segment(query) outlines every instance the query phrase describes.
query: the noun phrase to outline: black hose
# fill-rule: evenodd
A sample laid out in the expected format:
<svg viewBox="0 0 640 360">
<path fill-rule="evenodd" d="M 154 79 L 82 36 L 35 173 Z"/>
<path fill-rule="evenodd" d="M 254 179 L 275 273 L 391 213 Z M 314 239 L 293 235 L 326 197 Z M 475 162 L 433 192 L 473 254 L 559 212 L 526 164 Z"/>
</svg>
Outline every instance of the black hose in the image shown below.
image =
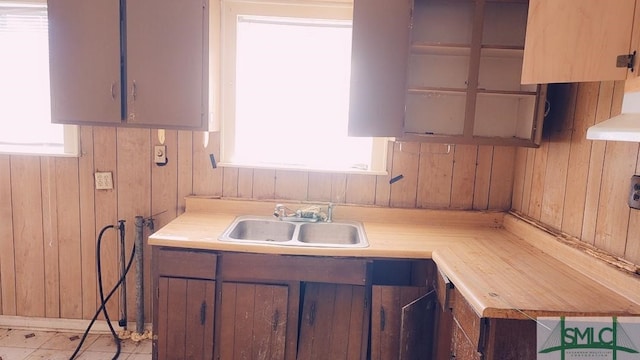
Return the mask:
<svg viewBox="0 0 640 360">
<path fill-rule="evenodd" d="M 88 335 L 91 328 L 101 312 L 104 314 L 108 326 L 117 346 L 117 351 L 112 359 L 114 360 L 119 357 L 121 350 L 121 345 L 120 340 L 115 331 L 111 323 L 106 306 L 106 304 L 115 293 L 118 288 L 123 282 L 133 263 L 135 251 L 135 244 L 125 270 L 118 281 L 110 291 L 105 298 L 104 294 L 102 280 L 101 257 L 101 244 L 103 235 L 109 228 L 115 228 L 115 225 L 108 225 L 102 228 L 98 236 L 96 254 L 98 280 L 98 284 L 101 302 L 99 307 L 89 324 L 82 337 L 79 344 L 69 359 L 72 360 L 77 356 Z M 124 226 L 121 226 L 121 231 L 124 231 Z"/>
</svg>

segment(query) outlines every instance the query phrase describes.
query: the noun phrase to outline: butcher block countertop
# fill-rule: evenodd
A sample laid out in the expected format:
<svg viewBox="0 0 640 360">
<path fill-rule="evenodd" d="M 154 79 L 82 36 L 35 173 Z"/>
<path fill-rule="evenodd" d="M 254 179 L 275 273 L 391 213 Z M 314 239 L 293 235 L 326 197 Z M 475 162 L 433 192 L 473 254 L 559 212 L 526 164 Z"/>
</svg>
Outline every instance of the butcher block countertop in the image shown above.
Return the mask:
<svg viewBox="0 0 640 360">
<path fill-rule="evenodd" d="M 506 213 L 444 210 L 398 209 L 337 205 L 333 213 L 334 221 L 353 220 L 363 222 L 369 245 L 365 248 L 332 248 L 284 246 L 269 244 L 242 244 L 218 241 L 218 238 L 238 215 L 272 215 L 275 202 L 228 200 L 188 197 L 185 212 L 149 237 L 149 245 L 225 251 L 291 255 L 418 259 L 433 259 L 442 273 L 447 276 L 480 317 L 528 319 L 540 316 L 577 315 L 640 315 L 640 277 L 614 268 L 575 249 L 558 242 L 550 235 Z M 309 204 L 287 204 L 292 210 Z"/>
</svg>

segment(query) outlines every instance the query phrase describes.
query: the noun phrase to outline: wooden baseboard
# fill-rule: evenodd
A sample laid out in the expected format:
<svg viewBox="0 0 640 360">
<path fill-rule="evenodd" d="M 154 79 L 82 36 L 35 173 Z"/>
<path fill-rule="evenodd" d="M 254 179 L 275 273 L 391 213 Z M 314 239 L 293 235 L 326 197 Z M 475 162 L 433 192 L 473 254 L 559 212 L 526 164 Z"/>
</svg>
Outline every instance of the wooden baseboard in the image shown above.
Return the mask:
<svg viewBox="0 0 640 360">
<path fill-rule="evenodd" d="M 40 331 L 73 332 L 81 333 L 85 331 L 91 320 L 51 318 L 14 316 L 4 315 L 0 315 L 0 328 Z M 90 331 L 93 334 L 105 334 L 109 333 L 109 328 L 104 320 L 97 320 L 93 325 Z M 117 323 L 112 321 L 112 325 L 116 331 L 123 330 Z M 136 327 L 136 323 L 129 323 L 127 329 L 133 331 Z M 145 324 L 145 329 L 151 329 L 151 324 Z"/>
</svg>

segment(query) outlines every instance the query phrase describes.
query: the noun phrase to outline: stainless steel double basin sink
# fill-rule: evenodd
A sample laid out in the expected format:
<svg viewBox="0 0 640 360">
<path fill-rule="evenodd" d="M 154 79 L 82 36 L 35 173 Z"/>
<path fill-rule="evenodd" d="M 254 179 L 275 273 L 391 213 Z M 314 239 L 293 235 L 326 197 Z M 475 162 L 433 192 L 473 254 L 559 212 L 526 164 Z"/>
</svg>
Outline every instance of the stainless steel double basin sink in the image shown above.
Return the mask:
<svg viewBox="0 0 640 360">
<path fill-rule="evenodd" d="M 319 222 L 306 222 L 284 221 L 270 216 L 238 216 L 218 239 L 222 241 L 240 243 L 267 244 L 290 246 L 324 247 L 347 248 L 367 247 L 368 243 L 363 225 L 359 222 L 351 221 Z"/>
</svg>

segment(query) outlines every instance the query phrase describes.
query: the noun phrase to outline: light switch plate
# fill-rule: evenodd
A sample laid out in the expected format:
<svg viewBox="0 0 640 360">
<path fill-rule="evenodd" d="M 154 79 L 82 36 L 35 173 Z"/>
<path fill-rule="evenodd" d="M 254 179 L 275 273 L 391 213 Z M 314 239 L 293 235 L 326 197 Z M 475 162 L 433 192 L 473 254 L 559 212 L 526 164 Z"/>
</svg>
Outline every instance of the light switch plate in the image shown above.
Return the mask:
<svg viewBox="0 0 640 360">
<path fill-rule="evenodd" d="M 112 172 L 96 172 L 95 175 L 95 186 L 97 190 L 108 190 L 113 189 L 113 185 Z"/>
<path fill-rule="evenodd" d="M 166 145 L 155 145 L 154 148 L 154 163 L 158 165 L 164 165 L 167 163 L 166 150 Z"/>
</svg>

